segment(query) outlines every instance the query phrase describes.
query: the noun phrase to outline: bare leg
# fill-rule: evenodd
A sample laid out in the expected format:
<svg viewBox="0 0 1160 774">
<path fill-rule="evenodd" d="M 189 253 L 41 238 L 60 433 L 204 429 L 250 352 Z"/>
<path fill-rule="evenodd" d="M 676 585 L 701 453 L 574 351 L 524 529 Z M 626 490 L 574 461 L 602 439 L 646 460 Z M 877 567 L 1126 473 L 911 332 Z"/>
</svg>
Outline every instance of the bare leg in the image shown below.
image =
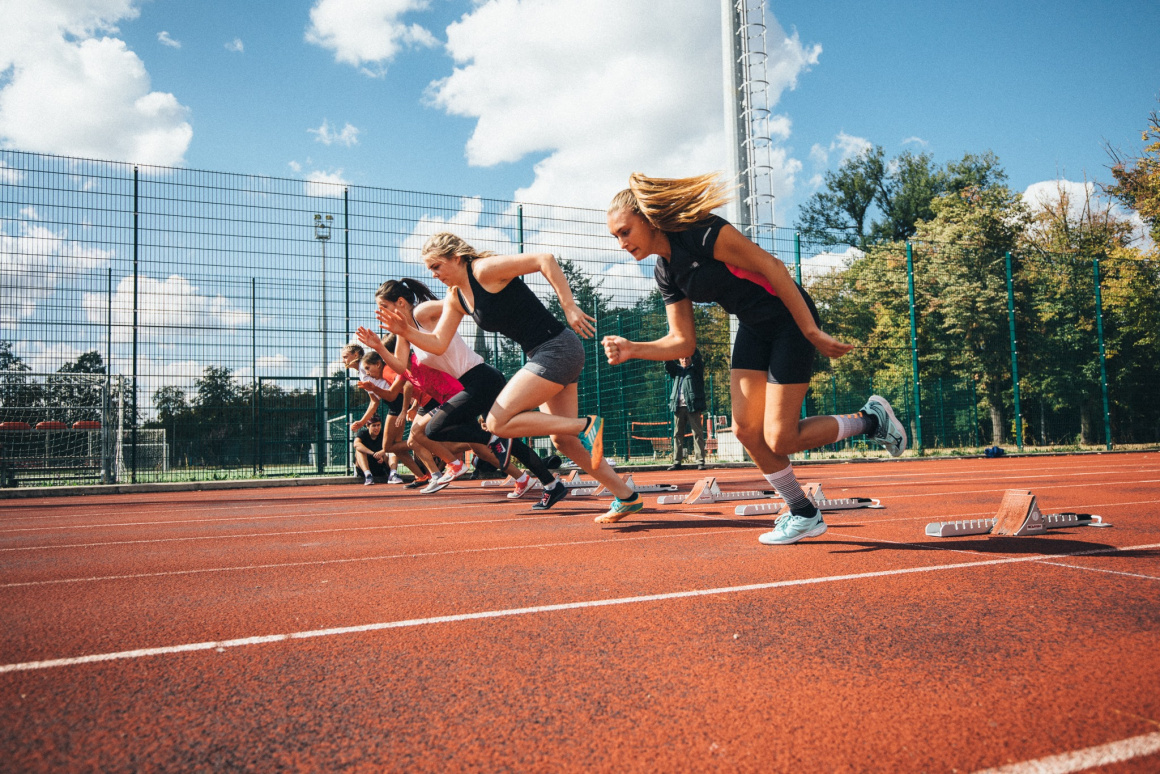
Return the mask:
<svg viewBox="0 0 1160 774">
<path fill-rule="evenodd" d="M 620 500 L 631 498 L 634 492 L 615 472 L 605 458 L 595 470 L 591 466 L 591 458 L 583 446 L 578 435 L 553 435 L 551 440 L 558 449 L 573 460 L 598 481 L 603 484 Z M 576 415 L 578 406 L 577 385 L 573 384 L 564 387 L 541 406 L 541 410 L 549 416 L 562 418 Z"/>
<path fill-rule="evenodd" d="M 571 413 L 544 411 L 533 411 L 538 406 L 543 406 L 561 391 L 570 389 L 575 393 L 576 385 L 563 386 L 521 369 L 511 379 L 497 398 L 488 415 L 486 424 L 488 431 L 502 438 L 515 438 L 541 436 L 577 437 L 585 430 L 586 420 L 578 418 L 574 399 Z"/>
</svg>

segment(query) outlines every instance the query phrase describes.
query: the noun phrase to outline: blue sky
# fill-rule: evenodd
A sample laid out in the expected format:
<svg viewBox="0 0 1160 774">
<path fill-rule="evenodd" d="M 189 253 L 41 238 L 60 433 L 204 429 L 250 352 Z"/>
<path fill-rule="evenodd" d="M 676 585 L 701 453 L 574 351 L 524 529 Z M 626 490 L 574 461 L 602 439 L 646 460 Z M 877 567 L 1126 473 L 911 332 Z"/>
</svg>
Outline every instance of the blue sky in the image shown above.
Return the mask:
<svg viewBox="0 0 1160 774">
<path fill-rule="evenodd" d="M 476 0 L 286 0 L 278 3 L 157 0 L 6 0 L 7 31 L 0 31 L 0 142 L 4 147 L 290 177 L 322 176 L 355 184 L 601 207 L 633 170 L 675 176 L 724 166 L 718 0 L 659 3 L 654 0 Z M 772 2 L 770 56 L 778 67 L 773 112 L 784 119 L 778 138 L 777 224 L 791 225 L 797 206 L 814 191 L 820 174 L 866 142 L 883 145 L 890 156 L 907 149 L 931 152 L 939 163 L 985 149 L 997 152 L 1017 190 L 1058 177 L 1107 181 L 1105 142 L 1132 150 L 1160 92 L 1160 3 L 1139 1 L 1103 4 L 839 2 Z M 69 48 L 101 39 L 124 42 L 84 75 L 69 70 Z M 144 95 L 172 95 L 151 113 L 136 102 Z M 19 99 L 36 86 L 37 102 Z M 122 84 L 105 99 L 109 81 Z M 393 35 L 396 49 L 381 44 Z"/>
</svg>

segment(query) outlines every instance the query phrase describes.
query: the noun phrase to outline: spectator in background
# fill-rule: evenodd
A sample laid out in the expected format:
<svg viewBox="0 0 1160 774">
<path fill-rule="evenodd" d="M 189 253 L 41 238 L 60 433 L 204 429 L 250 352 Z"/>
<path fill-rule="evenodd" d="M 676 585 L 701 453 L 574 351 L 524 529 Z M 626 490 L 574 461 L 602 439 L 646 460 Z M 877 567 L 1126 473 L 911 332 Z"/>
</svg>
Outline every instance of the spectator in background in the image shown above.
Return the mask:
<svg viewBox="0 0 1160 774">
<path fill-rule="evenodd" d="M 383 425 L 381 419 L 377 416 L 373 416 L 365 426 L 358 431 L 353 443 L 357 470 L 363 474 L 366 485 L 373 485 L 375 474 L 385 479 L 388 475 L 387 452 L 383 450 Z"/>
<path fill-rule="evenodd" d="M 704 469 L 706 462 L 706 443 L 703 416 L 705 410 L 704 363 L 699 349 L 694 349 L 693 356 L 665 361 L 666 372 L 674 380 L 669 402 L 670 411 L 674 414 L 673 446 L 675 463 L 667 469 L 681 470 L 685 453 L 684 438 L 687 428 L 691 430 L 697 445 L 699 456 L 698 470 Z"/>
</svg>

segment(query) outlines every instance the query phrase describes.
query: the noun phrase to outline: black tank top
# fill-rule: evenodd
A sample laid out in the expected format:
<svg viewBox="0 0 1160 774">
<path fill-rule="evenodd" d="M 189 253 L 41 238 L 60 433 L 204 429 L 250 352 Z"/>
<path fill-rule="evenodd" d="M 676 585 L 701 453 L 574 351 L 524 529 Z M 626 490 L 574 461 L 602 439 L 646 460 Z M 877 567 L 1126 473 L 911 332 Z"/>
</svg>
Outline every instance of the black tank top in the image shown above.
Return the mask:
<svg viewBox="0 0 1160 774">
<path fill-rule="evenodd" d="M 467 266 L 468 281 L 474 296 L 474 307 L 469 314 L 484 331 L 497 332 L 518 344 L 526 354 L 565 330 L 565 325 L 552 315 L 541 301 L 520 277 L 513 278 L 499 293 L 489 293 L 475 279 L 470 262 Z M 462 293 L 457 289 L 459 301 L 465 310 L 469 308 Z"/>
</svg>

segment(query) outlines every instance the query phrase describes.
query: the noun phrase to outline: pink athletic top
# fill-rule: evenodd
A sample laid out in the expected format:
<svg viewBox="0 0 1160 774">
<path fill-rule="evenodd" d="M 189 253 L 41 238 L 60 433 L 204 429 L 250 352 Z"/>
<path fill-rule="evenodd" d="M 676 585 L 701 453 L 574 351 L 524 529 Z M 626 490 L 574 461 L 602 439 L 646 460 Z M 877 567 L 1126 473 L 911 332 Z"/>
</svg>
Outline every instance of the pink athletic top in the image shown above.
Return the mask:
<svg viewBox="0 0 1160 774">
<path fill-rule="evenodd" d="M 456 378 L 445 372 L 436 369 L 419 362 L 412 347 L 408 371 L 406 377 L 413 386 L 441 404 L 463 390 L 463 386 Z"/>
<path fill-rule="evenodd" d="M 735 276 L 755 283 L 762 287 L 770 293 L 776 296 L 777 295 L 769 281 L 764 275 L 745 269 L 740 268 L 730 264 L 726 264 L 729 271 Z"/>
</svg>

